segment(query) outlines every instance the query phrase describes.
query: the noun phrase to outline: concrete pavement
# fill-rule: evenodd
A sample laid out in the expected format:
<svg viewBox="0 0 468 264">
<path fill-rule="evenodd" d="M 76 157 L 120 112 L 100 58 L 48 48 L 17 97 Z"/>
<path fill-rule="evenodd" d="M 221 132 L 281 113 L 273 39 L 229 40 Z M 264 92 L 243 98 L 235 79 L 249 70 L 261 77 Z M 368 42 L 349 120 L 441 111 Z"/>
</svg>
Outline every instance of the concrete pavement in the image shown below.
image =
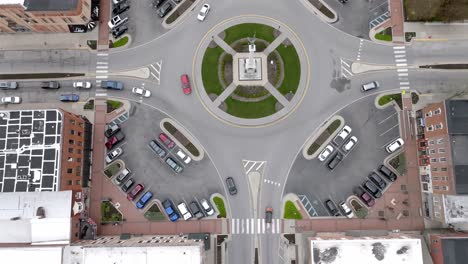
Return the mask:
<svg viewBox="0 0 468 264">
<path fill-rule="evenodd" d="M 75 49 L 92 51 L 87 44 L 87 40 L 97 40 L 98 34 L 98 30 L 90 31 L 92 32 L 71 34 L 69 33 L 45 33 L 23 34 L 0 34 L 0 50 L 40 50 L 42 51 L 51 49 L 54 50 L 70 50 Z"/>
</svg>

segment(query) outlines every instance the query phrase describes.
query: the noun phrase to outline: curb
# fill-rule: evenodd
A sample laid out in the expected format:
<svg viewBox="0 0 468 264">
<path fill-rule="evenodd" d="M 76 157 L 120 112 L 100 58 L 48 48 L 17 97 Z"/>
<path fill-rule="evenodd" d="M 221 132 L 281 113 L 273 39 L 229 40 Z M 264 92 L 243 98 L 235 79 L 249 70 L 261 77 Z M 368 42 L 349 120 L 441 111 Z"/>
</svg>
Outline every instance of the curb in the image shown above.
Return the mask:
<svg viewBox="0 0 468 264">
<path fill-rule="evenodd" d="M 169 118 L 165 118 L 160 121 L 160 127 L 178 146 L 179 147 L 185 151 L 193 160 L 197 161 L 201 161 L 204 157 L 205 153 L 204 154 L 204 150 L 201 145 L 186 129 L 181 126 L 176 122 Z M 200 153 L 201 154 L 197 157 L 193 156 L 193 154 L 185 148 L 185 146 L 178 141 L 175 137 L 164 128 L 163 124 L 164 122 L 168 122 L 171 124 L 190 141 L 197 149 Z"/>
<path fill-rule="evenodd" d="M 338 15 L 334 9 L 333 9 L 326 3 L 322 0 L 318 0 L 320 3 L 321 4 L 328 8 L 333 14 L 335 17 L 336 18 L 332 19 L 329 18 L 325 15 L 311 3 L 307 0 L 302 0 L 303 4 L 308 8 L 310 9 L 311 8 L 313 13 L 319 17 L 320 17 L 320 19 L 330 24 L 335 23 L 337 20 L 338 22 Z"/>
<path fill-rule="evenodd" d="M 109 50 L 118 51 L 123 50 L 130 46 L 131 42 L 132 44 L 132 39 L 131 35 L 130 35 L 127 33 L 123 35 L 118 39 L 116 39 L 112 37 L 113 42 L 117 41 L 122 38 L 127 37 L 128 37 L 128 41 L 125 45 L 118 47 L 114 48 L 110 48 L 109 46 Z"/>
<path fill-rule="evenodd" d="M 403 153 L 405 153 L 404 150 L 404 148 L 400 148 L 399 150 L 389 155 L 384 159 L 383 164 L 389 169 L 393 172 L 399 177 L 402 177 L 403 175 L 404 174 L 400 175 L 400 174 L 394 167 L 389 164 L 389 161 Z M 398 181 L 398 178 L 397 179 Z"/>
<path fill-rule="evenodd" d="M 401 94 L 401 90 L 400 92 L 385 92 L 378 95 L 375 99 L 374 104 L 376 108 L 381 110 L 390 107 L 388 106 L 393 106 L 396 108 L 397 112 L 401 110 L 396 102 L 393 100 L 389 102 L 384 105 L 379 105 L 378 101 L 379 101 L 380 98 L 386 95 L 399 94 Z M 412 91 L 410 90 L 409 90 L 410 92 Z"/>
<path fill-rule="evenodd" d="M 160 200 L 156 198 L 153 198 L 150 202 L 146 204 L 146 206 L 142 209 L 138 209 L 142 212 L 143 216 L 144 216 L 149 209 L 155 204 L 157 205 L 159 210 L 163 209 L 161 212 L 165 218 L 165 221 L 169 221 L 168 215 L 166 214 L 163 206 Z M 163 222 L 164 220 L 155 221 L 151 221 L 149 220 L 145 217 L 150 223 L 159 222 Z"/>
<path fill-rule="evenodd" d="M 148 67 L 141 67 L 143 68 L 139 68 L 131 70 L 119 72 L 112 73 L 112 72 L 107 75 L 111 76 L 124 76 L 137 78 L 144 79 L 148 79 L 150 76 L 150 71 Z"/>
<path fill-rule="evenodd" d="M 309 213 L 304 207 L 298 196 L 294 193 L 289 193 L 285 195 L 282 200 L 281 215 L 280 219 L 290 220 L 295 221 L 299 219 L 285 219 L 284 216 L 284 209 L 287 201 L 289 201 L 293 202 L 296 207 L 301 207 L 297 209 L 303 218 L 304 220 L 304 217 L 308 217 L 309 219 L 313 219 L 310 215 Z M 303 215 L 302 211 L 306 212 L 306 216 Z"/>
<path fill-rule="evenodd" d="M 226 217 L 224 219 L 226 219 L 230 218 L 229 211 L 227 208 L 227 204 L 228 204 L 225 197 L 222 195 L 218 193 L 214 193 L 210 195 L 210 201 L 213 206 L 213 207 L 216 212 L 216 214 L 214 215 L 212 215 L 216 217 L 216 219 L 222 219 L 224 218 L 218 218 L 219 212 L 217 207 L 215 203 L 214 202 L 213 198 L 218 197 L 222 199 L 224 203 L 226 212 Z"/>
<path fill-rule="evenodd" d="M 316 132 L 307 140 L 305 145 L 303 148 L 302 153 L 304 158 L 308 160 L 310 160 L 314 159 L 323 148 L 323 146 L 324 146 L 328 145 L 340 130 L 344 127 L 345 123 L 345 122 L 344 118 L 338 115 L 336 115 L 323 122 L 318 131 L 314 131 Z M 307 152 L 310 147 L 314 142 L 322 133 L 324 131 L 329 127 L 324 125 L 333 123 L 336 120 L 340 120 L 341 122 L 340 126 L 332 133 L 329 137 L 313 154 L 309 155 Z"/>
<path fill-rule="evenodd" d="M 169 24 L 166 23 L 167 18 L 169 17 L 178 10 L 178 8 L 187 0 L 183 0 L 185 1 L 181 1 L 178 5 L 176 9 L 175 7 L 171 12 L 167 14 L 162 23 L 162 26 L 166 29 L 171 29 L 175 27 L 176 25 L 184 20 L 185 20 L 188 15 L 188 13 L 192 12 L 199 3 L 202 0 L 196 0 L 196 1 L 192 3 L 192 5 L 187 8 L 183 14 L 179 16 L 176 20 Z"/>
</svg>

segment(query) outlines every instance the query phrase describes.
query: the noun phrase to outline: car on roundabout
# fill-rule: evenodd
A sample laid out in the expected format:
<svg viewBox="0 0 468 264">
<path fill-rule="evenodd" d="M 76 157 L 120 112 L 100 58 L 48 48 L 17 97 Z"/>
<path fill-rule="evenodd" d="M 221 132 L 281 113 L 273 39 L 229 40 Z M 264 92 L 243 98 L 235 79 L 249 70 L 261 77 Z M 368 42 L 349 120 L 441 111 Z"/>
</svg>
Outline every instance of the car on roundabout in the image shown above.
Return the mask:
<svg viewBox="0 0 468 264">
<path fill-rule="evenodd" d="M 189 78 L 187 74 L 184 74 L 182 75 L 181 76 L 182 90 L 185 95 L 187 95 L 191 94 L 191 88 Z"/>
<path fill-rule="evenodd" d="M 132 93 L 139 96 L 145 97 L 147 98 L 151 96 L 151 91 L 148 90 L 143 88 L 137 87 L 133 87 L 132 89 Z"/>
</svg>

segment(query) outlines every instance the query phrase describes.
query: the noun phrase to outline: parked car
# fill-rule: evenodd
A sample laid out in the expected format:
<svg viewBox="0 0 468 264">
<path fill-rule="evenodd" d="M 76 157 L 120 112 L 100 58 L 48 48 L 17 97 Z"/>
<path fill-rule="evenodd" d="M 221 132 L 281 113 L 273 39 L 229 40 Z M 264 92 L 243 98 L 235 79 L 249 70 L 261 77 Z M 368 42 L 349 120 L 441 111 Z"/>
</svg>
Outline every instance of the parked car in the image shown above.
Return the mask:
<svg viewBox="0 0 468 264">
<path fill-rule="evenodd" d="M 188 220 L 193 217 L 192 216 L 192 215 L 188 209 L 187 205 L 183 202 L 182 202 L 180 203 L 179 203 L 177 207 L 179 211 L 184 219 L 184 220 Z"/>
<path fill-rule="evenodd" d="M 60 83 L 56 81 L 44 81 L 46 82 L 41 82 L 41 88 L 46 89 L 59 89 L 60 87 Z"/>
<path fill-rule="evenodd" d="M 160 7 L 160 6 L 166 2 L 166 0 L 154 0 L 153 3 L 153 8 L 157 8 L 156 9 Z"/>
<path fill-rule="evenodd" d="M 136 204 L 136 207 L 139 209 L 141 209 L 145 207 L 145 206 L 148 202 L 153 196 L 153 193 L 150 191 L 148 191 L 140 198 Z"/>
<path fill-rule="evenodd" d="M 177 173 L 181 173 L 183 171 L 183 167 L 181 166 L 170 157 L 169 157 L 165 160 L 166 164 L 167 164 Z"/>
<path fill-rule="evenodd" d="M 387 145 L 386 150 L 388 153 L 392 153 L 399 149 L 400 148 L 404 145 L 404 141 L 400 138 L 399 138 L 395 140 L 394 141 Z"/>
<path fill-rule="evenodd" d="M 204 3 L 200 11 L 197 16 L 197 19 L 200 21 L 204 21 L 207 15 L 210 10 L 210 5 L 206 3 Z"/>
<path fill-rule="evenodd" d="M 328 167 L 331 171 L 332 170 L 342 161 L 343 157 L 343 155 L 339 152 L 338 151 L 330 161 L 329 160 Z"/>
<path fill-rule="evenodd" d="M 350 134 L 352 130 L 349 126 L 345 125 L 342 129 L 337 135 L 334 139 L 334 142 L 339 146 L 347 139 Z"/>
<path fill-rule="evenodd" d="M 129 8 L 130 10 L 130 5 L 124 2 L 117 4 L 113 6 L 112 12 L 114 15 L 118 15 L 128 10 Z"/>
<path fill-rule="evenodd" d="M 180 217 L 178 213 L 175 209 L 175 207 L 172 201 L 168 199 L 164 201 L 163 202 L 162 204 L 164 208 L 166 213 L 171 221 L 173 222 L 177 221 Z"/>
<path fill-rule="evenodd" d="M 105 89 L 122 90 L 123 90 L 124 87 L 122 82 L 114 81 L 102 81 L 101 84 L 101 88 Z"/>
<path fill-rule="evenodd" d="M 231 195 L 233 195 L 237 194 L 237 189 L 233 178 L 232 177 L 228 177 L 227 179 L 226 177 L 226 182 L 228 190 Z"/>
<path fill-rule="evenodd" d="M 138 195 L 139 194 L 144 190 L 144 185 L 140 184 L 138 184 L 127 194 L 127 198 L 129 201 L 133 201 Z"/>
<path fill-rule="evenodd" d="M 116 28 L 112 31 L 112 36 L 116 39 L 117 39 L 121 36 L 128 31 L 128 27 L 123 25 L 121 26 L 120 26 Z"/>
<path fill-rule="evenodd" d="M 159 139 L 170 149 L 174 148 L 175 144 L 172 140 L 170 140 L 168 136 L 164 133 L 160 133 L 159 135 Z"/>
<path fill-rule="evenodd" d="M 124 3 L 128 0 L 112 0 L 112 1 L 114 5 Z"/>
<path fill-rule="evenodd" d="M 331 145 L 327 145 L 322 151 L 319 155 L 318 158 L 321 162 L 325 161 L 328 157 L 333 151 L 334 149 Z"/>
<path fill-rule="evenodd" d="M 185 95 L 187 95 L 191 94 L 191 88 L 189 78 L 187 74 L 183 74 L 182 76 L 181 74 L 181 78 L 182 90 Z"/>
<path fill-rule="evenodd" d="M 76 88 L 81 88 L 90 89 L 92 87 L 91 82 L 83 81 L 79 81 L 77 82 L 73 82 L 73 87 Z"/>
<path fill-rule="evenodd" d="M 204 217 L 205 216 L 201 210 L 200 207 L 196 201 L 192 201 L 189 206 L 190 206 L 190 209 L 195 217 L 198 219 L 200 219 Z"/>
<path fill-rule="evenodd" d="M 379 170 L 379 172 L 389 180 L 389 181 L 394 182 L 397 178 L 396 174 L 394 173 L 384 165 L 381 165 L 378 170 Z"/>
<path fill-rule="evenodd" d="M 116 149 L 112 151 L 107 154 L 105 159 L 107 163 L 111 163 L 113 161 L 123 153 L 123 152 L 122 148 L 116 148 Z"/>
<path fill-rule="evenodd" d="M 375 205 L 375 199 L 367 193 L 365 192 L 360 196 L 359 196 L 362 201 L 369 207 L 371 207 Z"/>
<path fill-rule="evenodd" d="M 186 164 L 189 164 L 191 162 L 191 158 L 181 150 L 179 149 L 177 153 L 176 153 L 179 158 Z"/>
<path fill-rule="evenodd" d="M 147 98 L 151 96 L 151 91 L 150 91 L 146 89 L 137 87 L 133 87 L 132 89 L 132 93 L 140 96 L 145 97 Z"/>
<path fill-rule="evenodd" d="M 122 191 L 127 192 L 128 192 L 129 189 L 133 186 L 135 182 L 134 180 L 130 178 L 130 179 L 127 180 L 121 187 Z"/>
<path fill-rule="evenodd" d="M 335 204 L 332 200 L 329 199 L 325 201 L 325 205 L 326 207 L 333 216 L 339 216 L 341 215 L 338 209 Z"/>
<path fill-rule="evenodd" d="M 160 17 L 162 18 L 166 16 L 172 9 L 173 7 L 171 3 L 170 2 L 166 2 L 157 12 Z"/>
<path fill-rule="evenodd" d="M 205 212 L 208 216 L 210 216 L 214 214 L 214 211 L 212 207 L 209 202 L 205 199 L 201 199 L 203 200 L 200 200 L 200 203 Z"/>
<path fill-rule="evenodd" d="M 348 141 L 346 141 L 346 142 L 343 146 L 343 148 L 342 146 L 343 151 L 348 152 L 356 145 L 358 141 L 356 137 L 355 136 L 351 136 L 353 137 L 350 137 Z"/>
<path fill-rule="evenodd" d="M 387 184 L 384 179 L 374 172 L 372 172 L 369 176 L 368 178 L 377 186 L 382 190 L 384 190 Z"/>
<path fill-rule="evenodd" d="M 125 135 L 120 131 L 113 136 L 109 138 L 105 145 L 108 150 L 112 149 L 113 147 L 117 145 L 117 144 L 125 139 Z"/>
<path fill-rule="evenodd" d="M 267 207 L 265 211 L 265 221 L 266 223 L 270 223 L 271 225 L 272 221 L 273 213 L 273 208 L 271 207 Z"/>
<path fill-rule="evenodd" d="M 18 87 L 18 83 L 13 81 L 0 81 L 0 89 L 17 89 Z"/>
<path fill-rule="evenodd" d="M 128 168 L 124 168 L 126 169 L 123 169 L 115 179 L 116 183 L 119 184 L 120 184 L 126 180 L 131 174 L 132 173 L 130 169 Z"/>
<path fill-rule="evenodd" d="M 22 100 L 21 97 L 15 96 L 9 96 L 7 97 L 3 97 L 0 99 L 3 104 L 17 104 L 21 103 Z"/>
<path fill-rule="evenodd" d="M 377 81 L 373 81 L 362 85 L 361 89 L 362 91 L 363 92 L 364 92 L 375 89 L 379 88 L 380 85 L 379 84 Z"/>
<path fill-rule="evenodd" d="M 64 94 L 60 95 L 60 101 L 65 102 L 78 102 L 79 100 L 79 95 L 75 94 Z"/>
<path fill-rule="evenodd" d="M 117 15 L 113 17 L 112 18 L 108 23 L 109 28 L 112 29 L 121 25 L 126 24 L 124 23 L 128 22 L 128 17 L 121 18 L 119 15 Z"/>
<path fill-rule="evenodd" d="M 106 130 L 104 134 L 108 138 L 114 135 L 118 132 L 120 131 L 120 126 L 117 124 L 111 124 L 113 125 L 108 125 Z"/>
<path fill-rule="evenodd" d="M 352 218 L 354 217 L 354 213 L 353 212 L 343 200 L 339 205 L 347 218 Z"/>
<path fill-rule="evenodd" d="M 166 156 L 166 152 L 155 140 L 151 140 L 149 144 L 149 145 L 153 152 L 155 152 L 160 158 L 164 158 Z"/>
<path fill-rule="evenodd" d="M 381 197 L 382 195 L 381 191 L 380 191 L 376 185 L 369 180 L 366 180 L 363 184 L 364 189 L 370 193 L 373 197 L 377 199 Z"/>
</svg>

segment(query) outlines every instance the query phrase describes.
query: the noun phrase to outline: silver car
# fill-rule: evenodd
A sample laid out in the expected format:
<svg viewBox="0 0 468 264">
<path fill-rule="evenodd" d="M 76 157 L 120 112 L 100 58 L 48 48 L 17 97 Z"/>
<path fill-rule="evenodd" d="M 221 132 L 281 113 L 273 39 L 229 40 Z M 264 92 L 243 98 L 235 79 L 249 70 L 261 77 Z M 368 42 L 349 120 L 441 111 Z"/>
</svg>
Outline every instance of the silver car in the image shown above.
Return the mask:
<svg viewBox="0 0 468 264">
<path fill-rule="evenodd" d="M 13 96 L 11 97 L 3 97 L 1 98 L 1 102 L 4 104 L 17 104 L 21 103 L 22 100 L 21 97 Z"/>
<path fill-rule="evenodd" d="M 11 81 L 12 82 L 8 81 L 0 81 L 0 89 L 17 89 L 18 87 L 18 86 L 17 82 Z"/>
</svg>

